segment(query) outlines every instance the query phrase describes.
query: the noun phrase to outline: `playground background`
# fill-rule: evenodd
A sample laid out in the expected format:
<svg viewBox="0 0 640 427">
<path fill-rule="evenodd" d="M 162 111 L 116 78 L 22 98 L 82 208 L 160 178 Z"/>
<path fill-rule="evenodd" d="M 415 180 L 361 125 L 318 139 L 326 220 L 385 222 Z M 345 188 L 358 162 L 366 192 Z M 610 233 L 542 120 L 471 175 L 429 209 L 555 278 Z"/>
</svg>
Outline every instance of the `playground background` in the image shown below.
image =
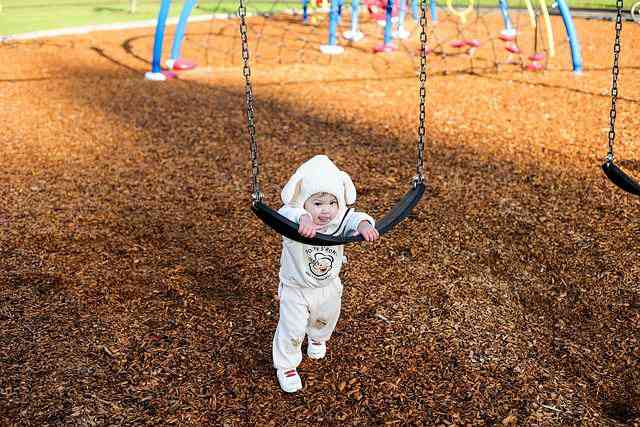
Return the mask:
<svg viewBox="0 0 640 427">
<path fill-rule="evenodd" d="M 469 72 L 469 59 L 460 54 L 445 62 L 434 56 L 427 84 L 427 194 L 412 216 L 377 244 L 348 247 L 343 315 L 324 362 L 303 361 L 300 371 L 306 388 L 293 396 L 281 394 L 270 364 L 271 337 L 277 321 L 276 285 L 281 238 L 263 227 L 249 210 L 249 163 L 237 20 L 190 24 L 185 53 L 206 60 L 210 73 L 164 83 L 144 81 L 154 36 L 150 28 L 0 44 L 4 67 L 0 72 L 0 359 L 0 425 L 283 425 L 287 424 L 564 425 L 638 425 L 640 421 L 640 288 L 638 201 L 615 188 L 601 173 L 609 121 L 613 22 L 576 19 L 584 53 L 585 73 L 577 77 L 561 54 L 545 73 L 527 73 L 516 67 Z M 271 205 L 277 206 L 279 189 L 300 161 L 323 151 L 352 175 L 359 190 L 358 207 L 379 217 L 403 194 L 413 174 L 418 99 L 415 46 L 387 56 L 373 56 L 368 49 L 353 49 L 330 61 L 317 54 L 318 31 L 304 43 L 304 62 L 286 52 L 307 29 L 291 16 L 249 20 L 256 61 L 253 71 L 264 190 Z M 623 30 L 616 152 L 620 160 L 638 159 L 640 118 L 639 25 L 626 21 Z"/>
<path fill-rule="evenodd" d="M 79 26 L 96 25 L 148 20 L 157 18 L 160 0 L 137 0 L 136 13 L 130 13 L 130 4 L 128 0 L 100 0 L 96 1 L 76 0 L 0 0 L 0 36 Z M 235 14 L 237 10 L 237 2 L 228 0 L 209 1 L 201 1 L 191 16 L 202 16 L 214 13 L 228 13 Z M 278 12 L 289 9 L 302 7 L 299 1 L 258 1 L 252 0 L 247 2 L 249 10 L 256 12 Z M 604 9 L 615 10 L 615 2 L 602 0 L 568 0 L 568 5 L 573 8 Z M 177 17 L 182 6 L 182 2 L 172 2 L 170 16 Z M 497 5 L 497 0 L 479 0 L 477 4 L 491 7 Z M 509 1 L 511 8 L 524 8 L 524 1 Z M 624 8 L 628 11 L 634 2 L 633 0 L 624 0 Z M 466 6 L 467 2 L 459 0 L 454 0 L 453 5 Z M 445 5 L 445 1 L 436 1 L 440 7 Z"/>
</svg>

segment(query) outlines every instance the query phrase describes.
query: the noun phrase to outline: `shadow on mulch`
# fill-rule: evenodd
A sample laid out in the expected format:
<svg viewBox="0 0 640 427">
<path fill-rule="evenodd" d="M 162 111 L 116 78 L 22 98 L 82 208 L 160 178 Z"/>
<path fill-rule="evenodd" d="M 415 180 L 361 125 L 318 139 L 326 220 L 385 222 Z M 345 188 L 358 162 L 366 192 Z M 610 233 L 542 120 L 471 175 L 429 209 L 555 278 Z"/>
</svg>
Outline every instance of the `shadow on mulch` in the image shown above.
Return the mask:
<svg viewBox="0 0 640 427">
<path fill-rule="evenodd" d="M 594 410 L 622 423 L 637 419 L 640 406 L 636 324 L 640 309 L 637 262 L 626 255 L 638 253 L 637 233 L 628 228 L 631 203 L 601 180 L 503 160 L 489 161 L 464 145 L 464 137 L 448 142 L 436 128 L 427 164 L 429 192 L 410 218 L 369 252 L 370 246 L 350 247 L 344 312 L 327 363 L 319 366 L 304 362 L 305 393 L 284 397 L 278 390 L 270 364 L 270 341 L 278 314 L 275 299 L 280 238 L 259 225 L 249 210 L 249 161 L 242 89 L 189 82 L 153 84 L 134 78 L 100 86 L 116 77 L 77 69 L 78 80 L 66 81 L 73 102 L 105 113 L 129 140 L 97 141 L 107 148 L 98 156 L 79 159 L 74 164 L 48 170 L 51 200 L 67 197 L 56 218 L 68 231 L 31 228 L 29 218 L 15 222 L 23 241 L 4 236 L 16 251 L 4 259 L 3 293 L 16 295 L 0 304 L 2 324 L 13 332 L 2 341 L 3 391 L 9 398 L 0 404 L 9 421 L 30 424 L 64 424 L 74 420 L 139 424 L 174 423 L 195 424 L 317 422 L 381 423 L 393 419 L 510 424 L 512 415 L 521 423 L 564 424 L 590 422 Z M 412 175 L 414 148 L 409 132 L 395 136 L 345 121 L 340 122 L 286 102 L 258 97 L 256 104 L 264 190 L 273 206 L 280 188 L 298 163 L 318 152 L 326 152 L 355 177 L 364 209 L 380 216 L 403 192 Z M 490 324 L 485 337 L 473 328 L 475 320 L 481 328 Z M 515 314 L 501 323 L 498 315 L 509 311 Z M 32 313 L 19 313 L 25 305 Z"/>
</svg>

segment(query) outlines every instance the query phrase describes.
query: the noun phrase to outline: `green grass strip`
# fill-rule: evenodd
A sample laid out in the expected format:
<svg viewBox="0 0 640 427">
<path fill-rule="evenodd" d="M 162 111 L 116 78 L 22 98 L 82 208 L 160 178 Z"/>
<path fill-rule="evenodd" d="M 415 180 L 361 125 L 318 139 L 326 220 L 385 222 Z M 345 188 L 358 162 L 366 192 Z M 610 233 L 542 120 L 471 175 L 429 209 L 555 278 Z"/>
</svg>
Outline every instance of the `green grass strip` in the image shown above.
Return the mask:
<svg viewBox="0 0 640 427">
<path fill-rule="evenodd" d="M 140 21 L 157 19 L 160 2 L 138 2 L 135 14 L 129 13 L 129 1 L 105 1 L 89 3 L 85 0 L 0 0 L 2 7 L 0 14 L 0 35 L 10 35 L 38 31 L 60 29 L 64 28 Z M 193 10 L 192 16 L 208 15 L 214 13 L 236 13 L 239 2 L 232 0 L 217 1 L 201 2 L 199 6 Z M 255 12 L 277 12 L 297 5 L 293 3 L 250 2 L 247 7 L 248 11 Z M 170 17 L 178 17 L 182 9 L 182 1 L 172 1 L 169 13 Z"/>
</svg>

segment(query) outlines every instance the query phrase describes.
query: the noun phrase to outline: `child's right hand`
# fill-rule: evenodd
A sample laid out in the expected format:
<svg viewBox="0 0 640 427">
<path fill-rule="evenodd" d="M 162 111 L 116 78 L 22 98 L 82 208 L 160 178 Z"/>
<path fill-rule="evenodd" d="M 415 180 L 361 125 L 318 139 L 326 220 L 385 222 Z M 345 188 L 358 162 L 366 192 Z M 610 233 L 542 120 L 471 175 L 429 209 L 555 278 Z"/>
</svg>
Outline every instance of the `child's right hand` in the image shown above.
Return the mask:
<svg viewBox="0 0 640 427">
<path fill-rule="evenodd" d="M 306 237 L 311 238 L 315 237 L 316 231 L 322 227 L 314 224 L 310 214 L 305 214 L 300 217 L 298 231 L 302 236 Z"/>
</svg>

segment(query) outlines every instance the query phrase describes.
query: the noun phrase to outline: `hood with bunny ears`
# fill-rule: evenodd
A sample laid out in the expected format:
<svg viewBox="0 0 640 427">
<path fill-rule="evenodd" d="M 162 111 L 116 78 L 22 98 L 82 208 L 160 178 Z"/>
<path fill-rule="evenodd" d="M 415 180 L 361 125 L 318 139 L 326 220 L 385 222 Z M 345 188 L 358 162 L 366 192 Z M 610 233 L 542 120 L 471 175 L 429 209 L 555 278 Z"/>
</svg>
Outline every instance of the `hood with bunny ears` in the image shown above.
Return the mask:
<svg viewBox="0 0 640 427">
<path fill-rule="evenodd" d="M 283 188 L 281 193 L 281 197 L 284 204 L 289 206 L 302 208 L 306 200 L 313 194 L 322 192 L 332 194 L 337 198 L 339 206 L 339 212 L 344 213 L 346 209 L 347 205 L 355 203 L 356 199 L 356 189 L 351 179 L 348 174 L 340 170 L 326 155 L 316 155 L 301 165 Z"/>
</svg>

